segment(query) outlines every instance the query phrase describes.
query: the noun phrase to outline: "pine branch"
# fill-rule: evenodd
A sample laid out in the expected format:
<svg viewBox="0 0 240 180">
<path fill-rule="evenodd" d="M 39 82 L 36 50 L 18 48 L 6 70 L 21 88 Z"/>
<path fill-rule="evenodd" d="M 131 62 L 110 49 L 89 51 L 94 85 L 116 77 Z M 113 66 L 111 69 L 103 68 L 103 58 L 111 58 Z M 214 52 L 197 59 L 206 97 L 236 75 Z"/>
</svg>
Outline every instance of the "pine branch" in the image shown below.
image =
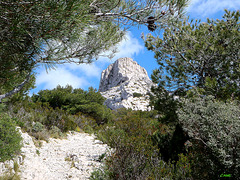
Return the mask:
<svg viewBox="0 0 240 180">
<path fill-rule="evenodd" d="M 11 91 L 8 92 L 4 94 L 0 95 L 0 104 L 2 100 L 2 99 L 12 96 L 12 95 L 17 93 L 22 90 L 22 89 L 26 83 L 28 83 L 31 78 L 31 73 L 29 73 L 24 81 L 16 87 Z"/>
</svg>

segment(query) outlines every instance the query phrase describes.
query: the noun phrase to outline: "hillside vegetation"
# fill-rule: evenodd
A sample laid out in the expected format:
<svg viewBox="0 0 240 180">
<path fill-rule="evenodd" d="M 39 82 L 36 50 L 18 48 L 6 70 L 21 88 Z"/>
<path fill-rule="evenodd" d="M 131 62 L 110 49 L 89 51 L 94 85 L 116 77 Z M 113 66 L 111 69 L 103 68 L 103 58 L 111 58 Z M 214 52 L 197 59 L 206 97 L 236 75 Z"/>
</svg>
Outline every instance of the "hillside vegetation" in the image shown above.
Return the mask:
<svg viewBox="0 0 240 180">
<path fill-rule="evenodd" d="M 74 89 L 70 86 L 62 87 L 59 86 L 52 90 L 44 90 L 31 97 L 26 97 L 20 101 L 9 101 L 7 104 L 7 110 L 1 118 L 1 122 L 7 124 L 6 130 L 15 126 L 3 120 L 7 118 L 35 137 L 36 140 L 46 140 L 50 137 L 61 138 L 64 134 L 70 130 L 80 131 L 80 129 L 90 133 L 95 133 L 99 139 L 114 149 L 114 153 L 110 156 L 102 159 L 104 166 L 100 169 L 93 172 L 91 178 L 94 179 L 162 179 L 166 178 L 173 179 L 201 179 L 202 177 L 211 178 L 218 177 L 224 173 L 238 176 L 239 159 L 239 119 L 240 115 L 239 104 L 235 102 L 224 103 L 217 100 L 210 96 L 200 98 L 197 96 L 192 96 L 193 92 L 189 92 L 189 98 L 184 98 L 178 101 L 172 101 L 172 106 L 178 109 L 175 111 L 171 111 L 159 114 L 158 111 L 143 112 L 124 109 L 120 109 L 113 111 L 107 108 L 103 104 L 104 99 L 99 92 L 92 88 L 87 91 L 80 89 Z M 2 135 L 1 140 L 10 145 L 8 149 L 1 149 L 1 157 L 3 160 L 10 159 L 15 153 L 19 152 L 20 143 L 20 137 L 14 130 L 15 134 L 11 134 L 15 138 L 11 141 L 6 141 Z M 170 106 L 170 95 L 169 99 L 165 101 L 166 105 Z M 6 146 L 0 143 L 1 147 L 6 147 Z M 169 119 L 170 113 L 173 113 Z"/>
<path fill-rule="evenodd" d="M 2 30 L 0 36 L 1 43 L 0 60 L 1 67 L 0 79 L 0 162 L 11 159 L 21 151 L 21 137 L 16 129 L 16 125 L 34 137 L 35 143 L 41 144 L 39 140 L 47 140 L 51 137 L 62 138 L 69 131 L 83 131 L 94 134 L 101 140 L 112 148 L 111 156 L 102 155 L 98 160 L 103 162 L 103 167 L 94 171 L 90 179 L 103 180 L 151 180 L 168 179 L 211 180 L 226 177 L 233 179 L 240 179 L 240 86 L 240 67 L 239 63 L 240 55 L 240 34 L 239 11 L 226 11 L 222 19 L 210 20 L 204 23 L 197 20 L 180 19 L 188 0 L 168 0 L 162 1 L 148 0 L 137 3 L 133 0 L 123 1 L 81 1 L 73 0 L 69 1 L 61 0 L 57 3 L 53 0 L 45 1 L 15 2 L 9 0 L 0 3 L 3 23 L 0 24 Z M 80 64 L 97 59 L 103 51 L 112 50 L 111 57 L 115 51 L 114 45 L 118 44 L 122 39 L 125 31 L 121 30 L 122 26 L 127 25 L 131 26 L 148 24 L 149 30 L 153 31 L 157 29 L 163 31 L 155 37 L 151 34 L 143 37 L 147 49 L 154 52 L 159 67 L 153 71 L 152 80 L 157 86 L 151 88 L 150 106 L 154 107 L 154 111 L 145 112 L 126 109 L 110 110 L 103 104 L 105 100 L 96 89 L 90 87 L 87 91 L 80 89 L 74 89 L 70 86 L 63 87 L 59 86 L 52 90 L 43 90 L 30 97 L 26 94 L 34 85 L 35 75 L 33 70 L 41 64 L 45 64 L 48 70 L 59 64 L 73 62 Z M 151 16 L 156 16 L 155 24 L 148 21 Z M 56 47 L 57 42 L 63 43 Z M 141 97 L 138 93 L 134 97 Z M 166 12 L 161 9 L 166 7 Z"/>
</svg>

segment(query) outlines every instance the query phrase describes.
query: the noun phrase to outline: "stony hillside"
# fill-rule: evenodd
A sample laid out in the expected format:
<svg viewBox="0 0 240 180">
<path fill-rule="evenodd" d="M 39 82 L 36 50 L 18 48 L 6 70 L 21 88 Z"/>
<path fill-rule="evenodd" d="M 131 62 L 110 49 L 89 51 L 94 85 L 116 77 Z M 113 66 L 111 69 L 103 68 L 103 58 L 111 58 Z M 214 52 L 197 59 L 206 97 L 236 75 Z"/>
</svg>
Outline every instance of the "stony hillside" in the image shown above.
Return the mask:
<svg viewBox="0 0 240 180">
<path fill-rule="evenodd" d="M 17 156 L 17 161 L 19 165 L 19 174 L 22 180 L 63 180 L 67 179 L 76 180 L 85 180 L 89 178 L 92 171 L 96 168 L 100 166 L 99 157 L 100 156 L 107 152 L 107 145 L 103 144 L 99 141 L 94 139 L 94 136 L 84 133 L 77 133 L 75 132 L 68 135 L 66 139 L 54 139 L 50 138 L 48 142 L 42 141 L 41 147 L 37 148 L 34 143 L 31 137 L 26 133 L 22 133 L 23 140 L 24 146 L 23 145 L 21 156 Z M 0 163 L 0 174 L 3 174 L 6 170 L 10 168 L 14 169 L 14 165 L 13 161 L 9 161 L 5 163 Z"/>
</svg>

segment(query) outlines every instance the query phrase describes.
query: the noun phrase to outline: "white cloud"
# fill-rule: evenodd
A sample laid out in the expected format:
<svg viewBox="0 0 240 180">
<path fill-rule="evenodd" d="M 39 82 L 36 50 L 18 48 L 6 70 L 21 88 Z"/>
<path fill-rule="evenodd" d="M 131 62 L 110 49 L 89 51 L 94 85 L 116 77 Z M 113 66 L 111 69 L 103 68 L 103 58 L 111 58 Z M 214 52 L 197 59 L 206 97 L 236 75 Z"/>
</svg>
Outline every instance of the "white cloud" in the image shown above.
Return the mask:
<svg viewBox="0 0 240 180">
<path fill-rule="evenodd" d="M 42 86 L 42 89 L 52 89 L 59 85 L 63 86 L 70 85 L 74 88 L 77 88 L 82 87 L 88 85 L 88 82 L 83 78 L 81 78 L 75 75 L 69 71 L 63 68 L 59 68 L 56 70 L 52 70 L 47 73 L 45 70 L 42 70 L 38 76 L 37 75 L 36 84 L 38 86 Z"/>
<path fill-rule="evenodd" d="M 144 50 L 144 46 L 140 44 L 137 38 L 134 38 L 131 32 L 127 32 L 123 40 L 117 45 L 118 49 L 118 50 L 113 59 L 115 60 L 119 58 L 126 57 L 133 57 L 133 56 L 138 54 L 142 51 Z M 102 57 L 97 61 L 102 62 L 109 62 L 113 63 L 109 59 L 105 57 Z M 108 52 L 107 52 L 103 54 L 108 54 Z"/>
<path fill-rule="evenodd" d="M 92 64 L 79 64 L 81 65 L 74 64 L 70 64 L 65 66 L 68 68 L 68 69 L 76 71 L 76 73 L 79 72 L 83 73 L 85 76 L 92 77 L 99 77 L 101 73 L 101 69 L 98 67 L 97 66 L 95 63 L 90 63 Z"/>
<path fill-rule="evenodd" d="M 131 57 L 136 54 L 137 54 L 141 51 L 143 51 L 144 47 L 139 43 L 138 39 L 134 38 L 132 34 L 129 32 L 128 32 L 125 37 L 125 38 L 122 42 L 121 41 L 119 45 L 119 49 L 118 53 L 117 53 L 115 58 L 118 59 L 116 58 L 127 57 Z"/>
<path fill-rule="evenodd" d="M 192 14 L 194 14 L 194 16 L 199 16 L 199 18 L 206 17 L 208 17 L 225 9 L 238 10 L 240 6 L 240 0 L 191 0 L 190 4 L 188 8 L 188 12 Z"/>
<path fill-rule="evenodd" d="M 47 73 L 43 67 L 37 71 L 41 72 L 37 75 L 36 83 L 37 89 L 52 89 L 59 85 L 63 86 L 70 85 L 74 88 L 85 88 L 89 86 L 93 86 L 92 82 L 99 82 L 101 73 L 110 63 L 113 63 L 113 60 L 108 60 L 110 59 L 102 57 L 95 62 L 91 64 L 79 64 L 81 65 L 73 64 L 65 64 L 60 66 L 55 70 L 51 70 Z M 138 39 L 134 38 L 130 32 L 127 32 L 125 39 L 119 43 L 118 47 L 118 51 L 113 59 L 115 60 L 122 57 L 132 57 L 137 54 L 143 51 L 144 47 L 139 43 Z M 95 87 L 99 86 L 97 84 Z"/>
</svg>

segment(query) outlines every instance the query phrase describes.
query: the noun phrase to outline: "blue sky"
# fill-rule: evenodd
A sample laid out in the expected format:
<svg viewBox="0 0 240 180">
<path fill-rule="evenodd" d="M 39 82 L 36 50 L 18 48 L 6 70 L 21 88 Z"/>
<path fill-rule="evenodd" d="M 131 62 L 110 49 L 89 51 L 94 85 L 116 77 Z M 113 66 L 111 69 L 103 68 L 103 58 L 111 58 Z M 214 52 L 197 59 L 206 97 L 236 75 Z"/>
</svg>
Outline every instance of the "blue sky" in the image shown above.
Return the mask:
<svg viewBox="0 0 240 180">
<path fill-rule="evenodd" d="M 144 46 L 144 42 L 141 38 L 141 33 L 147 34 L 150 33 L 146 27 L 142 27 L 141 29 L 133 28 L 129 29 L 126 36 L 125 40 L 119 43 L 118 48 L 118 52 L 112 60 L 105 58 L 100 58 L 95 62 L 91 64 L 83 64 L 79 65 L 73 64 L 66 64 L 58 66 L 56 70 L 52 70 L 47 73 L 44 67 L 41 67 L 36 70 L 37 74 L 36 79 L 36 88 L 32 90 L 29 94 L 36 93 L 40 90 L 47 89 L 52 89 L 59 85 L 64 86 L 71 85 L 75 88 L 81 88 L 87 90 L 91 86 L 98 89 L 102 70 L 106 69 L 109 65 L 119 58 L 124 57 L 130 57 L 147 70 L 149 77 L 152 73 L 152 71 L 158 67 L 153 52 L 148 51 Z M 204 22 L 208 16 L 211 19 L 221 18 L 224 13 L 224 9 L 233 10 L 240 10 L 240 0 L 192 0 L 189 5 L 187 9 L 187 15 L 189 15 L 191 19 L 200 19 Z"/>
</svg>

